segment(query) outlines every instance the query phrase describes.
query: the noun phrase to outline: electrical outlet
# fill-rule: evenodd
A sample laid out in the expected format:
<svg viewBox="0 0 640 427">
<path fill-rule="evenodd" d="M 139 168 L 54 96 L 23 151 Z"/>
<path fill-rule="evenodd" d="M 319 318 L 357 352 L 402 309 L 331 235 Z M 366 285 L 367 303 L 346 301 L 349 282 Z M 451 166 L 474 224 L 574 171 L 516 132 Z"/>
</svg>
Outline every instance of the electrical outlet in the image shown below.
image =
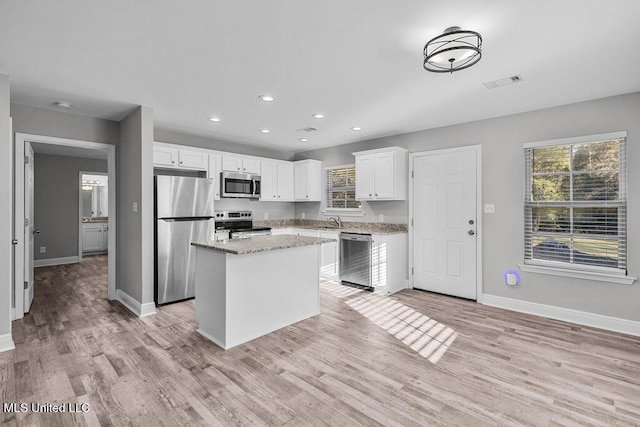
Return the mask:
<svg viewBox="0 0 640 427">
<path fill-rule="evenodd" d="M 384 222 L 384 216 L 383 214 L 379 214 L 379 222 L 382 222 L 380 223 Z"/>
<path fill-rule="evenodd" d="M 263 216 L 264 218 L 264 220 L 268 220 L 269 218 L 268 212 L 264 212 Z"/>
<path fill-rule="evenodd" d="M 484 212 L 487 213 L 495 213 L 495 205 L 493 204 L 485 204 L 484 207 Z"/>
<path fill-rule="evenodd" d="M 303 212 L 301 214 L 301 219 L 305 219 L 306 218 L 306 214 L 307 213 Z"/>
<path fill-rule="evenodd" d="M 133 202 L 132 208 L 134 213 L 137 213 L 138 211 L 138 204 L 137 202 Z"/>
<path fill-rule="evenodd" d="M 41 248 L 40 246 L 39 252 L 42 253 L 46 253 L 46 248 L 47 247 L 43 246 Z"/>
</svg>

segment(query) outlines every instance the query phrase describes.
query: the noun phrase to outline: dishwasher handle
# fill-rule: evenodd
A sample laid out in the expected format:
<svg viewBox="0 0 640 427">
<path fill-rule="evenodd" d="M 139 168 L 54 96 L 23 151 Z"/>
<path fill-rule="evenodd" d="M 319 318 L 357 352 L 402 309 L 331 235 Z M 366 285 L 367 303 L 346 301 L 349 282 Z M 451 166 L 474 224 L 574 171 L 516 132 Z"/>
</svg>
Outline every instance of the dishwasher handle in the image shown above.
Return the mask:
<svg viewBox="0 0 640 427">
<path fill-rule="evenodd" d="M 343 240 L 349 240 L 367 242 L 371 242 L 373 237 L 369 234 L 343 233 L 345 232 L 341 233 L 340 234 L 340 239 Z"/>
</svg>

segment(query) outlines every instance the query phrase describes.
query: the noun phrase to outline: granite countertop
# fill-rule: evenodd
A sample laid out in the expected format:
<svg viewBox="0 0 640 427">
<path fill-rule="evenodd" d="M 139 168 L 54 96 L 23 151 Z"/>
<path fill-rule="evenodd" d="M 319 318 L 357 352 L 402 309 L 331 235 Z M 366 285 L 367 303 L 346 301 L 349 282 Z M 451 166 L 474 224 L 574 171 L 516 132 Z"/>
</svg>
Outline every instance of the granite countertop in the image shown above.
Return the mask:
<svg viewBox="0 0 640 427">
<path fill-rule="evenodd" d="M 108 217 L 83 217 L 82 219 L 82 223 L 104 223 L 108 222 Z"/>
<path fill-rule="evenodd" d="M 254 226 L 264 226 L 276 229 L 281 228 L 289 228 L 306 229 L 319 231 L 338 232 L 343 232 L 385 235 L 407 233 L 407 228 L 406 224 L 375 223 L 355 222 L 351 221 L 342 223 L 342 227 L 337 227 L 329 221 L 311 220 L 254 220 Z"/>
<path fill-rule="evenodd" d="M 198 242 L 192 242 L 192 246 L 238 255 L 271 251 L 281 249 L 314 245 L 319 245 L 324 243 L 335 242 L 335 239 L 287 235 L 267 235 L 263 236 L 256 236 L 244 239 L 232 239 L 225 243 L 218 241 L 210 241 L 206 243 Z"/>
</svg>

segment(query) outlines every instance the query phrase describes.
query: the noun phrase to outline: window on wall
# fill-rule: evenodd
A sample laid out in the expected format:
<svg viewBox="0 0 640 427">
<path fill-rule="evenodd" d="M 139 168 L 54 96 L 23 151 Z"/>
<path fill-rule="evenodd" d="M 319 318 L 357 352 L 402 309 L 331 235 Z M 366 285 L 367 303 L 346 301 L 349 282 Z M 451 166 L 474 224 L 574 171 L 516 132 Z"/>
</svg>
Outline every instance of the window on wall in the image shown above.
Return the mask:
<svg viewBox="0 0 640 427">
<path fill-rule="evenodd" d="M 525 264 L 604 273 L 626 274 L 627 265 L 626 236 L 626 193 L 625 154 L 626 132 L 528 144 L 524 145 L 526 178 L 525 185 Z"/>
<path fill-rule="evenodd" d="M 361 206 L 361 202 L 355 199 L 355 165 L 348 165 L 346 166 L 340 166 L 329 168 L 327 170 L 327 209 L 359 209 Z"/>
</svg>

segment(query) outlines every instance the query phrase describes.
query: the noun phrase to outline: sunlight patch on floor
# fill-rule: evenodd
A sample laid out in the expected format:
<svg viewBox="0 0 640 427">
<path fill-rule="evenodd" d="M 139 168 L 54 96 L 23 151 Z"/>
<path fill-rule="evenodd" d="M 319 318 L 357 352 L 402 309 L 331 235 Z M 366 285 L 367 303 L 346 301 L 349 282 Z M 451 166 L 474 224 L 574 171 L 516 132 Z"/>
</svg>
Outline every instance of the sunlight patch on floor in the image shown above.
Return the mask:
<svg viewBox="0 0 640 427">
<path fill-rule="evenodd" d="M 373 293 L 364 293 L 345 301 L 347 305 L 354 309 L 398 339 L 422 356 L 426 358 L 432 363 L 437 363 L 450 347 L 458 335 L 453 329 L 430 318 L 401 303 L 393 298 Z M 333 292 L 340 293 L 337 289 L 333 291 L 323 287 L 333 294 Z M 336 284 L 330 284 L 337 287 L 346 287 Z"/>
<path fill-rule="evenodd" d="M 320 283 L 320 288 L 325 291 L 338 298 L 342 299 L 363 292 L 363 290 L 342 285 L 335 282 L 326 281 Z"/>
</svg>

